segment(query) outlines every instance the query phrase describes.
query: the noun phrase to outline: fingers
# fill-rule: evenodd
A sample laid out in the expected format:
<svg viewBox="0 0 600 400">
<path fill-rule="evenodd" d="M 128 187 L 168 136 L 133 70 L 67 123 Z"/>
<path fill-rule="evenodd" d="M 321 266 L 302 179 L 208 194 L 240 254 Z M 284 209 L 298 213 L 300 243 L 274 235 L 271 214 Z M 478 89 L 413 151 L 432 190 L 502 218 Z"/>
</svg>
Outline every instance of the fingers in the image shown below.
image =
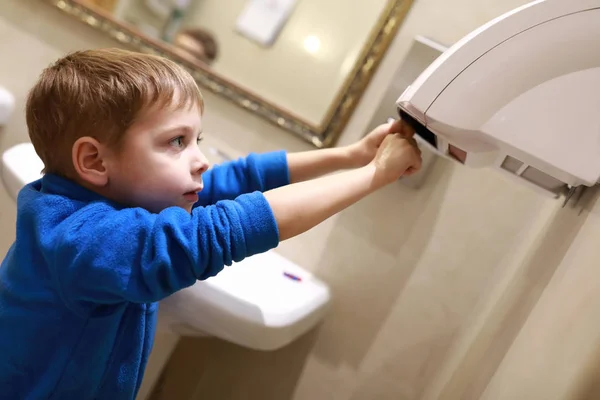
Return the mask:
<svg viewBox="0 0 600 400">
<path fill-rule="evenodd" d="M 415 135 L 415 130 L 405 121 L 401 119 L 398 119 L 393 122 L 389 129 L 389 133 L 397 133 L 401 135 L 402 137 L 407 138 L 411 138 Z"/>
<path fill-rule="evenodd" d="M 421 150 L 418 145 L 418 143 L 414 137 L 415 136 L 410 136 L 412 137 L 402 137 L 406 140 L 418 151 L 419 155 L 421 154 Z"/>
<path fill-rule="evenodd" d="M 390 132 L 390 128 L 392 125 L 391 121 L 390 123 L 383 124 L 378 126 L 365 136 L 366 141 L 373 141 L 379 145 L 383 138 L 388 135 L 391 131 Z"/>
<path fill-rule="evenodd" d="M 412 167 L 409 167 L 406 171 L 402 176 L 404 177 L 408 177 L 413 175 L 417 172 L 419 171 Z"/>
<path fill-rule="evenodd" d="M 405 121 L 403 121 L 402 126 L 402 135 L 406 138 L 413 138 L 415 134 L 415 131 L 412 126 Z"/>
<path fill-rule="evenodd" d="M 414 147 L 420 157 L 421 154 L 421 150 L 419 146 L 418 147 L 418 143 L 414 137 L 415 136 L 406 137 L 404 136 L 400 133 L 396 133 L 397 136 L 402 139 L 407 141 L 412 147 Z"/>
<path fill-rule="evenodd" d="M 380 138 L 385 136 L 389 134 L 390 132 L 390 127 L 393 125 L 389 123 L 386 124 L 383 124 L 379 126 L 373 131 L 373 135 Z"/>
<path fill-rule="evenodd" d="M 397 120 L 393 121 L 389 127 L 389 133 L 401 133 L 402 131 L 402 129 L 403 121 L 399 119 L 400 120 Z"/>
<path fill-rule="evenodd" d="M 422 159 L 420 155 L 417 158 L 415 165 L 413 167 L 415 171 L 416 172 L 417 172 L 421 169 L 422 165 Z"/>
<path fill-rule="evenodd" d="M 415 174 L 420 171 L 421 167 L 421 161 L 419 157 L 418 159 L 414 160 L 414 163 L 406 169 L 406 171 L 401 175 L 405 177 L 411 176 Z"/>
<path fill-rule="evenodd" d="M 422 165 L 422 152 L 415 138 L 413 137 L 402 137 L 402 139 L 407 141 L 410 144 L 414 151 L 413 156 L 413 161 L 411 166 L 404 175 L 409 176 L 419 171 Z"/>
<path fill-rule="evenodd" d="M 410 138 L 414 141 L 414 145 L 417 152 L 416 157 L 417 161 L 415 167 L 415 172 L 419 171 L 421 169 L 422 163 L 422 152 L 415 139 L 414 138 Z"/>
</svg>

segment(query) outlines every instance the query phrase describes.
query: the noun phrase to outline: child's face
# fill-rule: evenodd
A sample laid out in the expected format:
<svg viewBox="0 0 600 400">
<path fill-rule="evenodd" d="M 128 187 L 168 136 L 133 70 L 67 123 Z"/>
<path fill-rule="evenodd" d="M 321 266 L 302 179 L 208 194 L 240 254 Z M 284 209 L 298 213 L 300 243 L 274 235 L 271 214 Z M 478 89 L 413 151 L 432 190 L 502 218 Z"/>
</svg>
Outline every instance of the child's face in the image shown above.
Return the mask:
<svg viewBox="0 0 600 400">
<path fill-rule="evenodd" d="M 201 115 L 196 107 L 175 110 L 153 107 L 142 114 L 127 132 L 120 151 L 108 159 L 107 167 L 109 180 L 108 187 L 112 198 L 124 204 L 142 207 L 153 212 L 158 212 L 170 206 L 179 206 L 190 212 L 194 203 L 198 200 L 197 193 L 203 189 L 202 175 L 209 167 L 208 161 L 199 149 L 198 143 L 201 132 Z"/>
</svg>

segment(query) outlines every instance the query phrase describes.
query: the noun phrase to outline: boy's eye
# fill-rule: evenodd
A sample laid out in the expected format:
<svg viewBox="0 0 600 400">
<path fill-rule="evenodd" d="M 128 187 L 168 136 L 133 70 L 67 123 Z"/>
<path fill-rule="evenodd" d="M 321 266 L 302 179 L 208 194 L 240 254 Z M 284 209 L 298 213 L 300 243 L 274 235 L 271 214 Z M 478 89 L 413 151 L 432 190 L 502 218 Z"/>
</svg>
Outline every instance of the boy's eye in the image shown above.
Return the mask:
<svg viewBox="0 0 600 400">
<path fill-rule="evenodd" d="M 173 139 L 169 142 L 169 144 L 179 148 L 184 146 L 183 139 L 184 139 L 183 136 L 180 136 Z"/>
<path fill-rule="evenodd" d="M 200 144 L 204 138 L 202 137 L 198 137 L 197 140 L 197 144 Z"/>
</svg>

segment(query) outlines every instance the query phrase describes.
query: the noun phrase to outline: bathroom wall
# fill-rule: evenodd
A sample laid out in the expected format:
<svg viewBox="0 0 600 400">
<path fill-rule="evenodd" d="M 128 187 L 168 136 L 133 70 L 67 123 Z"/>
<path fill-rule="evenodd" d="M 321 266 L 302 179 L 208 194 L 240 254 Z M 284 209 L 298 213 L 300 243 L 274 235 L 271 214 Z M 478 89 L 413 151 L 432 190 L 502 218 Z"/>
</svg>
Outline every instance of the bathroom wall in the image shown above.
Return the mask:
<svg viewBox="0 0 600 400">
<path fill-rule="evenodd" d="M 506 180 L 493 171 L 457 168 L 440 159 L 422 188 L 416 191 L 395 183 L 300 237 L 281 244 L 279 252 L 318 274 L 332 286 L 334 301 L 331 313 L 320 327 L 285 349 L 267 353 L 251 351 L 213 339 L 184 339 L 179 343 L 168 365 L 160 391 L 152 399 L 368 400 L 373 399 L 478 399 L 491 381 L 486 397 L 490 399 L 555 398 L 557 393 L 573 393 L 574 383 L 588 375 L 571 371 L 563 380 L 545 381 L 557 375 L 551 365 L 527 364 L 537 381 L 557 390 L 541 397 L 521 396 L 535 391 L 515 366 L 560 344 L 564 330 L 546 333 L 539 348 L 534 347 L 537 328 L 550 326 L 549 311 L 557 307 L 565 318 L 586 299 L 591 301 L 585 311 L 590 315 L 597 301 L 593 296 L 592 262 L 572 255 L 594 231 L 598 211 L 558 210 L 557 203 Z M 28 89 L 43 66 L 71 49 L 115 45 L 101 35 L 70 20 L 37 0 L 4 0 L 0 5 L 0 83 L 16 94 L 20 111 Z M 523 3 L 518 0 L 418 0 L 340 141 L 347 144 L 359 138 L 378 104 L 379 97 L 417 33 L 449 45 L 473 28 L 502 12 Z M 285 148 L 291 151 L 308 149 L 305 143 L 207 93 L 206 131 L 244 152 Z M 570 275 L 569 262 L 583 261 L 586 273 L 571 277 L 571 282 L 587 283 L 585 294 L 566 304 L 559 304 L 545 292 L 569 295 L 561 277 Z M 6 194 L 0 189 L 0 253 L 4 253 L 14 238 L 14 207 Z M 0 149 L 28 139 L 21 110 L 0 135 Z M 577 360 L 585 362 L 587 374 L 594 372 L 591 353 L 579 352 Z M 520 385 L 505 397 L 501 390 L 516 380 Z M 595 343 L 597 330 L 589 331 L 582 343 Z M 587 244 L 587 256 L 597 255 L 596 247 Z"/>
</svg>

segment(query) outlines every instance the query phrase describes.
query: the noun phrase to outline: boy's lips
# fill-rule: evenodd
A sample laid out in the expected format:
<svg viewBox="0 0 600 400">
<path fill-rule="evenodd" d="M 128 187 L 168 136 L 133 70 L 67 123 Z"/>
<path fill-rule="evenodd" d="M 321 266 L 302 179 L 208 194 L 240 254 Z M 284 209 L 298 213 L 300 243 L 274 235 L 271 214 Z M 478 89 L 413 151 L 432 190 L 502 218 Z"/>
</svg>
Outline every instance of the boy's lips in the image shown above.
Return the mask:
<svg viewBox="0 0 600 400">
<path fill-rule="evenodd" d="M 183 195 L 184 199 L 188 201 L 195 202 L 198 200 L 198 193 L 196 192 L 188 192 Z"/>
<path fill-rule="evenodd" d="M 184 193 L 183 197 L 187 200 L 196 202 L 198 199 L 198 193 L 204 188 L 200 186 L 200 187 L 197 188 L 188 192 Z"/>
</svg>

